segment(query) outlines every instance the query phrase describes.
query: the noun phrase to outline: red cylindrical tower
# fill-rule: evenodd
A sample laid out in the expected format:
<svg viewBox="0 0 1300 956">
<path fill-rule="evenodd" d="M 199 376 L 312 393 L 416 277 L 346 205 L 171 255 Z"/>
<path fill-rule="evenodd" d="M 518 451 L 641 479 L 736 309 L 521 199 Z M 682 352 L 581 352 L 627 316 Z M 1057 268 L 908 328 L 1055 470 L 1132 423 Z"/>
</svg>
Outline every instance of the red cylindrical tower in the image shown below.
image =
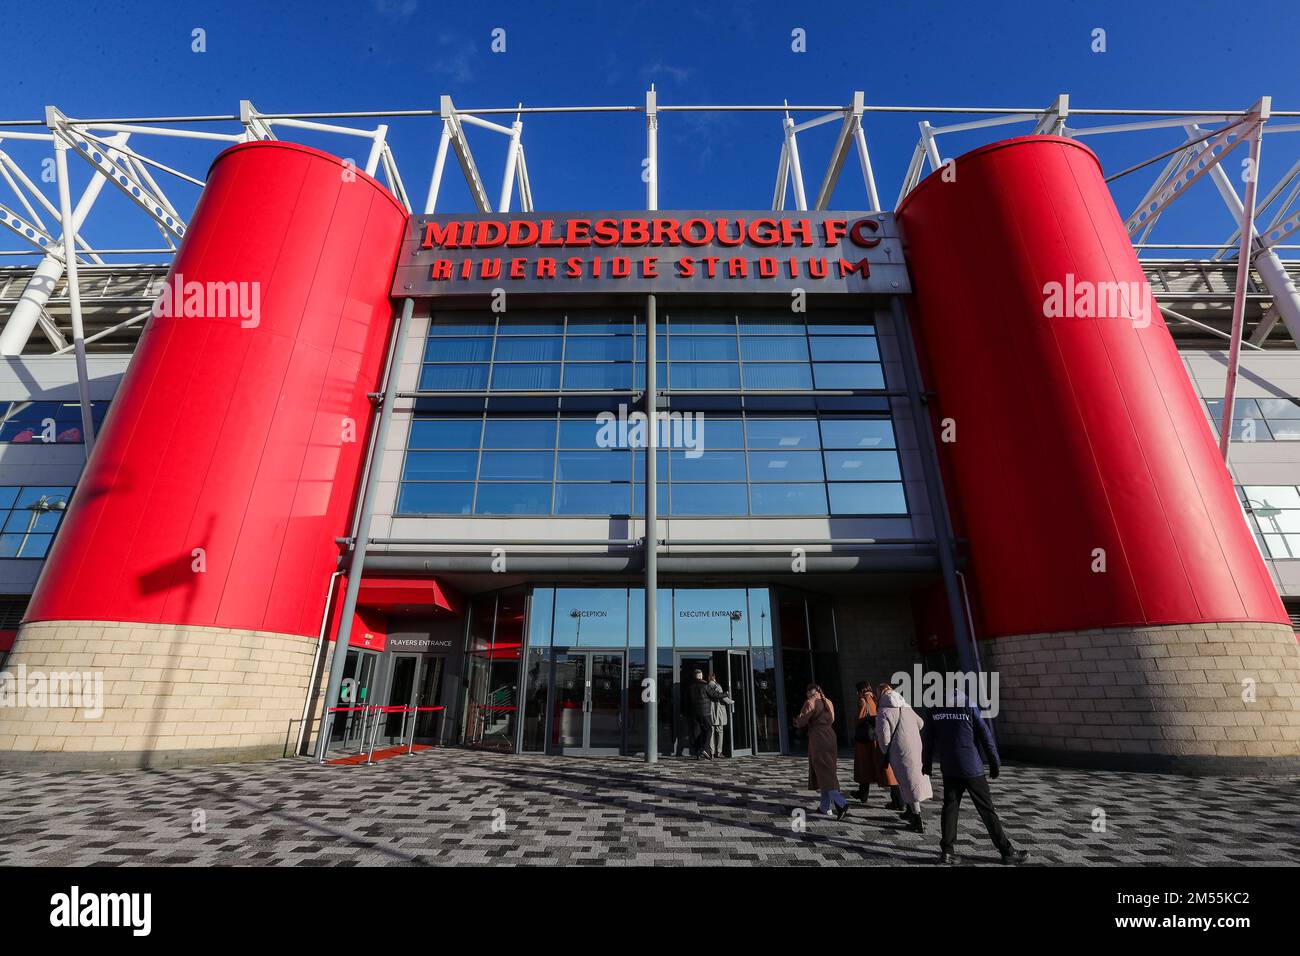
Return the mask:
<svg viewBox="0 0 1300 956">
<path fill-rule="evenodd" d="M 956 532 L 967 539 L 983 638 L 995 638 L 984 658 L 1000 668 L 1008 735 L 1031 748 L 1173 755 L 1274 756 L 1276 744 L 1295 750 L 1279 728 L 1247 740 L 1196 740 L 1193 729 L 1170 719 L 1183 679 L 1156 662 L 1170 651 L 1142 651 L 1151 644 L 1197 643 L 1195 678 L 1206 692 L 1240 701 L 1240 679 L 1264 679 L 1276 664 L 1289 684 L 1300 670 L 1287 616 L 1246 523 L 1208 424 L 1091 151 L 1069 139 L 1036 135 L 997 143 L 959 157 L 954 176 L 932 175 L 908 196 L 897 212 L 915 291 L 910 313 L 927 383 L 937 394 L 932 425 L 949 419 L 956 438 L 939 444 Z M 1113 712 L 1105 696 L 1139 698 L 1121 727 L 1075 727 L 1084 712 Z M 1266 659 L 1271 663 L 1237 675 L 1229 660 Z M 1034 687 L 1059 687 L 1060 697 L 1032 693 Z"/>
<path fill-rule="evenodd" d="M 237 145 L 218 156 L 171 272 L 115 399 L 34 595 L 13 655 L 15 662 L 52 665 L 66 643 L 86 638 L 85 655 L 130 658 L 135 666 L 106 674 L 107 720 L 122 726 L 107 735 L 124 753 L 240 749 L 281 744 L 287 716 L 300 716 L 340 536 L 348 533 L 371 417 L 392 323 L 391 280 L 407 212 L 379 183 L 339 159 L 306 147 L 276 141 Z M 69 731 L 55 750 L 89 750 L 94 742 Z M 19 727 L 18 737 L 50 736 L 37 728 Z"/>
</svg>

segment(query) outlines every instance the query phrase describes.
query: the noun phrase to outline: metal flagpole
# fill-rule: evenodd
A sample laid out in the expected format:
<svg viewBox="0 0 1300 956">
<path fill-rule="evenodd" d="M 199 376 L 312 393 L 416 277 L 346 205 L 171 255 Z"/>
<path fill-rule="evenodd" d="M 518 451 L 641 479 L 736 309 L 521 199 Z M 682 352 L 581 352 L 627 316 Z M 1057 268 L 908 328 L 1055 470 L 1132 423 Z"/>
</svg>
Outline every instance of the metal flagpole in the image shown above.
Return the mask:
<svg viewBox="0 0 1300 956">
<path fill-rule="evenodd" d="M 658 758 L 658 698 L 657 631 L 657 466 L 658 423 L 657 418 L 657 344 L 656 297 L 651 293 L 646 299 L 646 349 L 645 404 L 647 427 L 645 450 L 646 459 L 644 561 L 644 603 L 646 675 L 651 693 L 646 703 L 645 762 L 655 764 Z M 653 87 L 646 95 L 647 162 L 647 209 L 658 209 L 657 182 L 657 118 L 656 95 Z"/>
<path fill-rule="evenodd" d="M 347 577 L 347 583 L 338 632 L 328 664 L 328 682 L 321 718 L 321 727 L 316 748 L 318 762 L 324 762 L 331 728 L 329 709 L 337 703 L 343 677 L 344 664 L 357 603 L 377 491 L 382 470 L 386 439 L 397 394 L 397 381 L 405 342 L 414 310 L 414 299 L 408 297 L 404 300 L 386 379 L 370 469 L 366 479 Z"/>
</svg>

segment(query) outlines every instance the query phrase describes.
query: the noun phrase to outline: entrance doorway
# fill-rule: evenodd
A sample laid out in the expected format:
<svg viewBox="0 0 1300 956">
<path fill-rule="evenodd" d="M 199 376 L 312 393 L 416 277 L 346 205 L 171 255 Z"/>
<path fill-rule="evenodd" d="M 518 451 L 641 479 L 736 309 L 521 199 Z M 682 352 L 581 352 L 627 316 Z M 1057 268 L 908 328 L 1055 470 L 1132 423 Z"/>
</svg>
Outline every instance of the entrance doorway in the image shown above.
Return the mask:
<svg viewBox="0 0 1300 956">
<path fill-rule="evenodd" d="M 570 755 L 607 755 L 621 753 L 623 738 L 622 696 L 624 681 L 624 654 L 620 652 L 557 652 L 554 663 L 555 692 L 553 696 L 551 747 L 552 752 Z"/>
<path fill-rule="evenodd" d="M 399 654 L 392 657 L 388 685 L 387 706 L 412 708 L 436 706 L 439 701 L 445 658 L 412 654 Z M 413 731 L 416 743 L 438 744 L 437 733 L 441 725 L 441 711 L 396 711 L 381 716 L 382 723 L 377 743 L 389 745 L 409 742 Z"/>
<path fill-rule="evenodd" d="M 379 654 L 375 652 L 348 649 L 345 659 L 340 698 L 334 705 L 343 708 L 358 708 L 374 702 L 372 698 Z M 359 752 L 364 745 L 362 738 L 364 721 L 360 711 L 348 709 L 334 715 L 330 735 L 331 745 L 345 751 L 354 748 Z"/>
<path fill-rule="evenodd" d="M 675 751 L 679 756 L 691 747 L 695 731 L 685 694 L 696 670 L 702 671 L 706 679 L 710 673 L 715 674 L 720 685 L 733 701 L 726 730 L 723 736 L 723 752 L 729 756 L 750 756 L 753 752 L 754 713 L 749 652 L 734 650 L 699 651 L 677 652 L 677 668 L 678 682 L 674 690 L 674 710 L 679 718 L 678 742 Z"/>
</svg>

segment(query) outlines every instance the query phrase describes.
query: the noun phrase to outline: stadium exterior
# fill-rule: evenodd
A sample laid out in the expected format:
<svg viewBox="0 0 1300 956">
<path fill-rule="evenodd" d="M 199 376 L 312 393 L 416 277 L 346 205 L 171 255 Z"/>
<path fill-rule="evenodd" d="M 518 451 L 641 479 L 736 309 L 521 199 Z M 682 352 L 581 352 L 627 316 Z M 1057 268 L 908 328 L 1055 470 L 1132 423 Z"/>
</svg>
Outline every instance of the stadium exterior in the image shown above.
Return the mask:
<svg viewBox="0 0 1300 956">
<path fill-rule="evenodd" d="M 1300 296 L 1288 237 L 1299 226 L 1300 160 L 1269 185 L 1225 173 L 1300 127 L 1265 100 L 1238 111 L 1072 110 L 1062 95 L 1047 110 L 847 106 L 666 107 L 651 94 L 637 107 L 409 111 L 405 113 L 274 115 L 73 120 L 51 107 L 43 123 L 0 123 L 0 172 L 18 200 L 0 208 L 23 261 L 0 269 L 2 389 L 0 580 L 7 618 L 0 766 L 141 766 L 436 744 L 575 754 L 678 754 L 687 741 L 679 690 L 693 669 L 716 672 L 736 702 L 725 749 L 736 757 L 801 749 L 791 718 L 814 679 L 851 716 L 855 682 L 923 669 L 996 675 L 999 744 L 1020 757 L 1076 765 L 1194 773 L 1295 772 L 1300 762 L 1300 352 Z M 658 126 L 663 115 L 696 108 L 783 114 L 776 192 L 768 210 L 658 210 Z M 522 141 L 524 115 L 643 112 L 647 131 L 646 210 L 535 211 Z M 1087 136 L 1170 134 L 1174 145 L 1123 174 L 1164 165 L 1131 216 L 1122 218 Z M 1165 209 L 1201 180 L 1216 187 L 1239 228 L 1219 246 L 1146 242 Z M 866 119 L 892 111 L 927 116 L 896 204 L 882 208 L 866 141 Z M 347 125 L 370 119 L 442 123 L 427 200 L 414 215 L 387 134 Z M 84 241 L 100 191 L 111 185 L 161 230 L 165 250 L 96 249 Z M 102 707 L 12 706 L 15 688 L 68 672 L 103 676 Z M 139 146 L 150 135 L 225 145 L 200 181 Z M 490 201 L 465 128 L 501 134 L 508 143 L 500 199 Z M 805 193 L 798 136 L 831 122 L 839 129 L 817 194 Z M 57 201 L 6 151 L 14 142 L 53 152 Z M 445 214 L 436 209 L 449 153 L 463 172 L 473 211 Z M 985 134 L 1019 122 L 1031 132 L 941 159 L 939 136 Z M 368 140 L 364 165 L 280 138 L 284 134 Z M 866 194 L 851 210 L 831 206 L 843 167 L 856 153 Z M 191 215 L 170 202 L 153 174 L 203 188 Z M 92 175 L 74 207 L 69 164 Z"/>
</svg>

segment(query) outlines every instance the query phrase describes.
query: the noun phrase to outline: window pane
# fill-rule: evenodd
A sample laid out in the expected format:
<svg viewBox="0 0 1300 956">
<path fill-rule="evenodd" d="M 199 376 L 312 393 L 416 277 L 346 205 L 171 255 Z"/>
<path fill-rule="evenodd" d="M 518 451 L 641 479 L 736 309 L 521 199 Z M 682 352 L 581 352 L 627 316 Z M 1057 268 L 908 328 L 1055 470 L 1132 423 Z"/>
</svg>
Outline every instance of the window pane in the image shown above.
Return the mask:
<svg viewBox="0 0 1300 956">
<path fill-rule="evenodd" d="M 657 461 L 657 477 L 660 483 L 660 490 L 662 493 L 664 485 L 669 479 L 669 451 L 658 451 L 656 455 Z M 645 480 L 645 451 L 632 452 L 634 475 L 634 480 L 639 482 Z"/>
<path fill-rule="evenodd" d="M 631 476 L 631 452 L 620 450 L 593 450 L 589 451 L 559 451 L 556 472 L 556 480 L 573 481 L 629 481 Z"/>
<path fill-rule="evenodd" d="M 1300 439 L 1300 419 L 1269 419 L 1269 429 L 1274 439 L 1279 440 L 1295 440 Z"/>
<path fill-rule="evenodd" d="M 552 419 L 489 419 L 486 424 L 484 439 L 484 448 L 537 448 L 548 449 L 554 447 L 556 438 L 556 421 Z"/>
<path fill-rule="evenodd" d="M 24 540 L 19 551 L 19 557 L 30 558 L 45 558 L 53 538 L 52 534 L 30 534 L 22 536 Z"/>
<path fill-rule="evenodd" d="M 489 338 L 435 338 L 426 343 L 424 359 L 429 362 L 485 362 L 491 360 L 493 340 Z"/>
<path fill-rule="evenodd" d="M 664 388 L 669 381 L 668 376 L 667 363 L 663 361 L 659 361 L 656 366 L 657 370 L 656 372 L 657 384 L 659 388 Z M 644 388 L 645 366 L 644 361 L 638 363 L 634 363 L 634 388 Z"/>
<path fill-rule="evenodd" d="M 412 451 L 407 454 L 403 474 L 403 480 L 439 480 L 474 481 L 478 456 L 478 451 Z"/>
<path fill-rule="evenodd" d="M 549 389 L 558 389 L 560 382 L 560 364 L 528 365 L 493 365 L 492 376 L 492 388 L 499 390 Z"/>
<path fill-rule="evenodd" d="M 560 418 L 559 431 L 559 448 L 592 449 L 604 447 L 603 438 L 609 438 L 610 447 L 615 447 L 618 437 L 617 422 L 607 425 L 594 418 L 566 418 Z"/>
<path fill-rule="evenodd" d="M 902 485 L 889 483 L 846 483 L 838 482 L 827 485 L 832 514 L 906 514 L 906 505 Z"/>
<path fill-rule="evenodd" d="M 403 483 L 400 489 L 397 509 L 399 514 L 455 514 L 466 515 L 470 514 L 474 488 L 473 484 Z"/>
<path fill-rule="evenodd" d="M 631 315 L 621 315 L 593 317 L 580 313 L 568 317 L 568 331 L 570 335 L 581 333 L 586 334 L 626 334 L 633 331 L 633 319 Z"/>
<path fill-rule="evenodd" d="M 73 486 L 23 486 L 17 497 L 13 507 L 23 509 L 39 504 L 64 503 L 70 502 Z"/>
<path fill-rule="evenodd" d="M 689 364 L 673 363 L 669 374 L 672 387 L 678 389 L 737 389 L 741 383 L 738 367 L 732 364 Z"/>
<path fill-rule="evenodd" d="M 746 647 L 749 641 L 746 594 L 743 589 L 699 588 L 682 588 L 675 591 L 676 616 L 673 623 L 676 647 Z"/>
<path fill-rule="evenodd" d="M 523 484 L 479 483 L 475 510 L 475 514 L 523 514 L 540 515 L 551 514 L 551 484 Z"/>
<path fill-rule="evenodd" d="M 818 448 L 818 428 L 816 419 L 768 419 L 750 417 L 746 424 L 749 448 L 814 449 Z"/>
<path fill-rule="evenodd" d="M 875 335 L 874 323 L 837 322 L 839 321 L 810 319 L 808 323 L 808 330 L 810 334 L 815 335 L 831 334 L 838 335 Z"/>
<path fill-rule="evenodd" d="M 65 511 L 59 510 L 46 510 L 31 508 L 24 508 L 9 512 L 3 526 L 4 532 L 55 532 Z"/>
<path fill-rule="evenodd" d="M 749 470 L 750 480 L 754 482 L 778 482 L 823 481 L 823 475 L 821 455 L 817 451 L 797 452 L 749 452 Z"/>
<path fill-rule="evenodd" d="M 823 448 L 893 448 L 895 444 L 891 421 L 880 419 L 822 419 L 821 426 Z"/>
<path fill-rule="evenodd" d="M 550 480 L 553 475 L 555 453 L 548 451 L 485 451 L 482 455 L 479 474 L 480 480 Z"/>
<path fill-rule="evenodd" d="M 627 640 L 627 593 L 625 588 L 556 588 L 555 600 L 553 645 L 561 647 L 581 644 L 586 646 L 623 647 Z"/>
<path fill-rule="evenodd" d="M 1256 400 L 1262 414 L 1268 418 L 1300 419 L 1300 399 L 1292 398 L 1261 399 Z"/>
<path fill-rule="evenodd" d="M 476 418 L 470 419 L 416 419 L 412 423 L 407 447 L 414 449 L 471 448 L 475 449 L 479 447 L 482 428 L 482 420 Z"/>
<path fill-rule="evenodd" d="M 666 361 L 668 354 L 668 340 L 666 335 L 661 331 L 656 337 L 657 360 Z M 638 335 L 635 339 L 634 359 L 641 362 L 645 362 L 645 335 Z"/>
<path fill-rule="evenodd" d="M 707 450 L 737 448 L 744 448 L 744 440 L 741 420 L 732 418 L 716 418 L 705 412 L 703 417 L 691 433 L 698 447 Z M 669 440 L 675 435 L 669 434 L 661 444 L 668 448 Z M 686 434 L 684 430 L 675 437 L 685 440 Z M 681 441 L 675 443 L 680 445 Z"/>
<path fill-rule="evenodd" d="M 814 515 L 827 513 L 825 485 L 819 483 L 809 484 L 756 484 L 751 487 L 751 503 L 753 515 Z"/>
<path fill-rule="evenodd" d="M 12 507 L 20 490 L 20 486 L 0 486 L 0 508 L 8 508 Z"/>
<path fill-rule="evenodd" d="M 669 483 L 662 480 L 657 487 L 657 506 L 658 514 L 662 516 L 670 514 Z M 645 511 L 645 484 L 638 484 L 634 486 L 633 501 L 633 514 L 643 515 Z M 661 479 L 664 474 L 661 470 Z"/>
<path fill-rule="evenodd" d="M 429 336 L 440 336 L 481 335 L 489 336 L 493 335 L 495 324 L 495 316 L 486 316 L 449 315 L 434 317 L 430 325 Z"/>
<path fill-rule="evenodd" d="M 422 368 L 420 380 L 420 390 L 437 391 L 478 391 L 486 388 L 488 379 L 488 365 L 427 365 Z"/>
<path fill-rule="evenodd" d="M 673 335 L 669 343 L 669 357 L 673 362 L 687 361 L 726 360 L 735 361 L 737 353 L 736 341 L 734 337 L 720 336 L 687 336 Z"/>
<path fill-rule="evenodd" d="M 551 362 L 560 360 L 563 348 L 563 340 L 557 336 L 552 337 L 533 337 L 499 338 L 496 345 L 495 362 Z"/>
<path fill-rule="evenodd" d="M 563 384 L 564 389 L 589 390 L 603 389 L 614 390 L 631 390 L 633 376 L 631 363 L 570 364 L 566 363 L 564 367 Z"/>
<path fill-rule="evenodd" d="M 707 313 L 699 314 L 682 313 L 666 315 L 668 331 L 672 334 L 713 334 L 734 335 L 736 329 L 734 316 L 725 316 Z"/>
<path fill-rule="evenodd" d="M 710 450 L 697 457 L 688 457 L 692 452 L 676 451 L 671 453 L 671 476 L 673 481 L 745 481 L 745 453 L 740 451 L 718 451 Z"/>
<path fill-rule="evenodd" d="M 812 358 L 817 361 L 878 361 L 880 356 L 876 339 L 872 337 L 840 337 L 818 336 L 810 339 Z"/>
<path fill-rule="evenodd" d="M 555 514 L 566 515 L 626 515 L 630 513 L 630 483 L 603 483 L 589 482 L 573 484 L 558 483 L 556 487 Z"/>
<path fill-rule="evenodd" d="M 809 367 L 802 364 L 747 363 L 744 365 L 745 387 L 752 389 L 809 389 L 813 387 L 813 382 Z"/>
<path fill-rule="evenodd" d="M 834 481 L 848 480 L 855 481 L 882 480 L 896 480 L 901 477 L 897 455 L 893 450 L 866 450 L 862 451 L 825 451 L 826 473 L 828 479 Z"/>
<path fill-rule="evenodd" d="M 746 488 L 745 484 L 681 484 L 673 483 L 670 489 L 672 515 L 742 515 L 747 513 Z"/>
<path fill-rule="evenodd" d="M 784 361 L 807 362 L 809 357 L 808 342 L 804 336 L 786 336 L 748 337 L 741 338 L 741 356 L 747 363 L 753 361 Z"/>
<path fill-rule="evenodd" d="M 1253 507 L 1257 509 L 1261 507 L 1292 509 L 1300 508 L 1300 493 L 1294 485 L 1285 486 L 1244 486 L 1244 490 Z"/>
<path fill-rule="evenodd" d="M 630 361 L 632 357 L 632 338 L 628 336 L 608 336 L 598 337 L 569 335 L 565 347 L 565 361 Z"/>
<path fill-rule="evenodd" d="M 783 315 L 742 315 L 740 319 L 740 329 L 742 335 L 794 335 L 803 336 L 805 329 L 803 319 L 796 319 Z"/>
<path fill-rule="evenodd" d="M 820 363 L 813 366 L 816 387 L 820 389 L 878 389 L 884 387 L 883 374 L 879 364 Z"/>
<path fill-rule="evenodd" d="M 562 333 L 564 328 L 562 316 L 534 316 L 526 318 L 501 319 L 498 328 L 498 336 L 533 335 L 558 335 Z"/>
</svg>

